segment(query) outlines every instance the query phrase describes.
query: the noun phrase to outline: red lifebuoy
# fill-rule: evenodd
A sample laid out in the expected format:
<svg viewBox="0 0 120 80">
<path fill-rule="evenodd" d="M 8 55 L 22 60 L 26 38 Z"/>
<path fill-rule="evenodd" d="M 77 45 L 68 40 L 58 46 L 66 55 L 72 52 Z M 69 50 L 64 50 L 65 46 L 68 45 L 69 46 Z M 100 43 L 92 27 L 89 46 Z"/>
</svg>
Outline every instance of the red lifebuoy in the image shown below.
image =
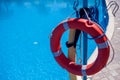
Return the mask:
<svg viewBox="0 0 120 80">
<path fill-rule="evenodd" d="M 85 19 L 77 19 L 73 18 L 61 23 L 53 30 L 50 40 L 50 42 L 51 50 L 57 62 L 64 68 L 68 71 L 73 74 L 82 76 L 85 75 L 92 75 L 98 72 L 103 68 L 106 66 L 109 56 L 110 49 L 108 44 L 107 37 L 105 35 L 101 37 L 98 36 L 100 36 L 104 34 L 104 33 L 99 26 L 99 25 L 93 22 L 88 23 L 90 22 L 89 21 Z M 95 37 L 100 37 L 96 39 L 95 40 L 96 44 L 97 42 L 98 48 L 98 55 L 96 59 L 93 63 L 86 65 L 81 65 L 77 64 L 74 62 L 68 59 L 64 54 L 61 49 L 60 42 L 61 37 L 63 33 L 67 30 L 69 29 L 78 29 L 83 31 L 89 34 L 94 38 Z"/>
</svg>

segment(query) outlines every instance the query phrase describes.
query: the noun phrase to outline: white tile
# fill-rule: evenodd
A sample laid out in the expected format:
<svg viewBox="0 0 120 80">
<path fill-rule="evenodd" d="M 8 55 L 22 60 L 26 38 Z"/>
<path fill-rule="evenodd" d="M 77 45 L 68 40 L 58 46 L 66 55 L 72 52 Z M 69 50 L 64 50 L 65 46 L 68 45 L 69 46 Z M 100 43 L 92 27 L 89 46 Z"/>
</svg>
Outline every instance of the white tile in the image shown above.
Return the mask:
<svg viewBox="0 0 120 80">
<path fill-rule="evenodd" d="M 104 79 L 100 79 L 103 80 L 109 80 L 106 78 L 102 78 Z"/>
<path fill-rule="evenodd" d="M 116 28 L 119 30 L 120 30 L 120 27 Z"/>
<path fill-rule="evenodd" d="M 119 74 L 114 70 L 113 70 L 109 72 L 113 75 L 111 76 L 117 76 Z"/>
<path fill-rule="evenodd" d="M 110 76 L 109 77 L 108 76 L 109 80 L 115 80 L 114 77 Z"/>
</svg>

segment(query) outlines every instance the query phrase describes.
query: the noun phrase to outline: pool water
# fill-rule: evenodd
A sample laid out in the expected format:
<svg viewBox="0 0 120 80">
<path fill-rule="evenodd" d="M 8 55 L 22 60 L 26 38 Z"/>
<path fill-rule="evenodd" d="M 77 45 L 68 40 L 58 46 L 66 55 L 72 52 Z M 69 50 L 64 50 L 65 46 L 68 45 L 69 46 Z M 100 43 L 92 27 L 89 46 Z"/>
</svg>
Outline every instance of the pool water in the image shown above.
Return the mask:
<svg viewBox="0 0 120 80">
<path fill-rule="evenodd" d="M 74 11 L 72 7 L 73 5 L 73 1 L 71 0 L 70 1 L 66 0 L 36 0 L 24 1 L 24 0 L 13 2 L 15 1 L 9 0 L 10 1 L 5 0 L 2 2 L 1 0 L 0 5 L 0 54 L 0 80 L 68 80 L 69 78 L 68 72 L 64 69 L 59 66 L 55 60 L 51 52 L 50 47 L 50 39 L 49 37 L 53 29 L 54 28 L 69 15 Z M 61 42 L 62 47 L 63 51 L 67 54 L 67 49 L 65 45 L 65 43 L 68 39 L 68 30 L 63 36 Z M 95 42 L 93 40 L 89 41 L 89 48 L 88 59 L 96 47 L 96 46 Z M 94 4 L 93 0 L 90 0 L 91 2 L 90 6 L 94 5 Z M 98 8 L 102 10 L 102 6 Z M 90 44 L 91 45 L 93 46 L 91 48 Z M 105 14 L 100 14 L 103 15 Z"/>
</svg>

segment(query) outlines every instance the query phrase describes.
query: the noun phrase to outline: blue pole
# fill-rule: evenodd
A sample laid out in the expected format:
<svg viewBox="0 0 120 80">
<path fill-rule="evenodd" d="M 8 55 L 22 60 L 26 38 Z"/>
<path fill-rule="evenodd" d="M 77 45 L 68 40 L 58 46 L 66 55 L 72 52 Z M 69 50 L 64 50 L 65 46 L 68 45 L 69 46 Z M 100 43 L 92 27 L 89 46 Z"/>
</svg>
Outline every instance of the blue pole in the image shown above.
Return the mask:
<svg viewBox="0 0 120 80">
<path fill-rule="evenodd" d="M 84 36 L 83 35 L 83 65 L 86 65 L 87 63 L 87 55 L 88 51 L 87 53 L 88 43 L 87 38 L 85 36 L 87 36 L 87 33 L 83 32 Z M 83 7 L 88 7 L 88 0 L 83 0 Z M 83 80 L 87 80 L 87 76 L 83 76 Z"/>
</svg>

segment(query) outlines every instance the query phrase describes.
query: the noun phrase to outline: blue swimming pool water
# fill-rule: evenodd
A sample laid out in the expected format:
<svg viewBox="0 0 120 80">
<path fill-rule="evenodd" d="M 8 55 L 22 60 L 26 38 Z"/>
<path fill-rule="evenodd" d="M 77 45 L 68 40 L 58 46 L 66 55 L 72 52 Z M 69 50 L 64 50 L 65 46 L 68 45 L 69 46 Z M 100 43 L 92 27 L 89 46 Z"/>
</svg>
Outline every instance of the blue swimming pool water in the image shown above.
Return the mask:
<svg viewBox="0 0 120 80">
<path fill-rule="evenodd" d="M 0 51 L 0 80 L 68 80 L 69 78 L 68 72 L 59 66 L 54 59 L 54 58 L 51 52 L 50 47 L 49 37 L 51 32 L 55 26 L 56 26 L 70 14 L 73 12 L 72 6 L 73 2 L 72 0 L 68 1 L 69 0 L 34 0 L 26 1 L 22 0 L 17 2 L 12 2 L 14 1 L 10 0 L 6 2 L 0 2 Z M 68 39 L 68 32 L 67 32 L 63 35 L 61 43 L 63 51 L 67 54 L 67 48 L 65 47 L 65 43 Z M 89 57 L 95 48 L 96 45 L 95 45 L 94 41 L 89 41 L 89 50 L 90 52 L 88 53 Z M 90 6 L 94 4 L 92 0 L 90 1 L 92 1 L 90 5 Z M 90 46 L 92 43 L 92 47 Z"/>
</svg>

